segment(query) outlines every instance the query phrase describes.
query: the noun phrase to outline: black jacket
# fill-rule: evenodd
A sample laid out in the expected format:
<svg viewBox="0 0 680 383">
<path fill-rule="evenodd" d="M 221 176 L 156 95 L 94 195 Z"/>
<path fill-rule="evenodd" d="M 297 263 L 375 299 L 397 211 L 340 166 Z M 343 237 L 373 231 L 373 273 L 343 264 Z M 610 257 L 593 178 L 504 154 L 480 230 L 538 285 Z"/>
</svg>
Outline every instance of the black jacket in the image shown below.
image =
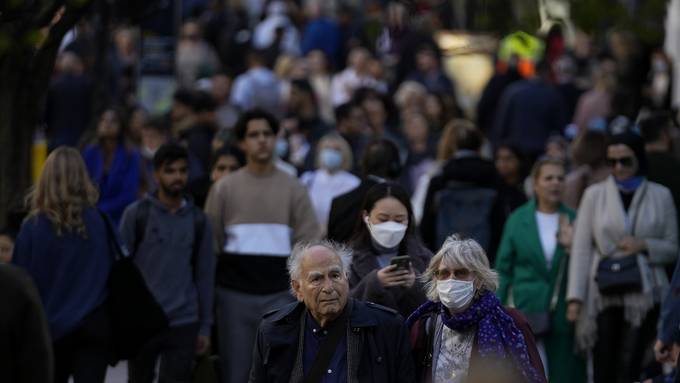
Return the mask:
<svg viewBox="0 0 680 383">
<path fill-rule="evenodd" d="M 354 248 L 350 279 L 351 294 L 354 298 L 364 301 L 368 301 L 380 304 L 396 310 L 405 318 L 426 301 L 423 285 L 418 279 L 411 288 L 397 287 L 383 287 L 377 277 L 377 273 L 380 269 L 377 258 L 378 252 L 372 247 Z M 407 244 L 408 253 L 398 255 L 409 255 L 411 259 L 411 265 L 417 276 L 422 274 L 427 267 L 432 256 L 431 252 L 423 246 L 421 242 L 415 237 L 409 237 Z"/>
<path fill-rule="evenodd" d="M 52 346 L 45 315 L 40 297 L 30 277 L 22 270 L 14 266 L 0 264 L 0 320 L 0 382 L 29 383 L 34 382 L 49 383 L 53 381 L 52 352 Z"/>
<path fill-rule="evenodd" d="M 415 372 L 407 330 L 401 317 L 393 310 L 371 303 L 365 303 L 349 298 L 345 309 L 351 310 L 347 335 L 347 345 L 348 383 L 391 382 L 415 382 Z M 266 314 L 259 327 L 253 352 L 253 359 L 250 374 L 249 383 L 298 383 L 303 381 L 301 356 L 303 351 L 299 347 L 301 323 L 306 311 L 304 304 L 294 303 Z"/>
<path fill-rule="evenodd" d="M 437 193 L 446 187 L 451 182 L 457 182 L 469 184 L 476 187 L 493 189 L 498 191 L 498 197 L 491 213 L 491 242 L 490 247 L 487 251 L 490 261 L 493 261 L 500 238 L 504 222 L 503 209 L 504 202 L 500 179 L 492 162 L 476 155 L 449 159 L 444 165 L 440 174 L 431 180 L 427 193 L 420 228 L 421 235 L 424 242 L 431 250 L 436 251 L 440 244 L 436 243 L 437 226 L 436 226 L 438 210 L 435 199 Z"/>
<path fill-rule="evenodd" d="M 365 195 L 370 188 L 379 182 L 370 178 L 367 178 L 362 180 L 359 186 L 352 190 L 333 199 L 329 216 L 327 238 L 340 243 L 347 243 L 351 238 L 355 230 L 355 227 L 359 218 L 360 211 Z"/>
</svg>

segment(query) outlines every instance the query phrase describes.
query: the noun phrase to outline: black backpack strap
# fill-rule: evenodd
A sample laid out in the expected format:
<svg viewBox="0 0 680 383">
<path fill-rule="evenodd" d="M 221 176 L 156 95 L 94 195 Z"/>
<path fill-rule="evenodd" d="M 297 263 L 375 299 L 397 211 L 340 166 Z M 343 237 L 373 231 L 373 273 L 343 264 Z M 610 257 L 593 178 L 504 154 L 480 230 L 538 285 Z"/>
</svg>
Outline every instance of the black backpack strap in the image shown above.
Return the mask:
<svg viewBox="0 0 680 383">
<path fill-rule="evenodd" d="M 151 203 L 146 197 L 138 203 L 137 208 L 135 214 L 135 234 L 134 245 L 132 251 L 132 256 L 134 257 L 139 247 L 143 240 L 145 233 L 149 215 Z"/>
<path fill-rule="evenodd" d="M 192 248 L 192 253 L 191 264 L 194 271 L 194 276 L 196 273 L 197 263 L 199 255 L 203 237 L 205 235 L 206 219 L 205 215 L 198 207 L 194 206 L 193 208 L 194 230 L 194 238 Z"/>
<path fill-rule="evenodd" d="M 101 217 L 105 225 L 106 230 L 107 234 L 107 241 L 112 252 L 114 261 L 121 259 L 128 255 L 124 249 L 118 239 L 115 228 L 112 221 L 107 214 L 99 209 L 97 211 Z"/>
</svg>

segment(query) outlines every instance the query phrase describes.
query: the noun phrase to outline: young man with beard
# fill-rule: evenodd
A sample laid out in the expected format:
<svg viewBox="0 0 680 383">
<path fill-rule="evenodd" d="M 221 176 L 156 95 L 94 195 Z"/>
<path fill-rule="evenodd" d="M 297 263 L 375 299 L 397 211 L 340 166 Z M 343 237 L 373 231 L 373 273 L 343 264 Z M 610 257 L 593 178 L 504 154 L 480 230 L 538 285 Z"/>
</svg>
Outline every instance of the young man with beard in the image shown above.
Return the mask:
<svg viewBox="0 0 680 383">
<path fill-rule="evenodd" d="M 276 119 L 270 114 L 261 110 L 253 110 L 242 114 L 233 131 L 246 157 L 246 166 L 224 177 L 214 184 L 207 199 L 205 210 L 213 228 L 219 255 L 216 293 L 219 346 L 223 382 L 247 382 L 251 360 L 251 353 L 258 325 L 263 314 L 291 302 L 292 298 L 288 293 L 286 261 L 296 241 L 318 239 L 320 231 L 307 191 L 297 179 L 278 169 L 274 163 L 274 149 L 278 127 Z"/>
<path fill-rule="evenodd" d="M 185 192 L 188 180 L 188 155 L 186 149 L 174 143 L 169 143 L 161 146 L 155 154 L 153 162 L 155 180 L 159 190 L 128 207 L 124 213 L 120 228 L 121 236 L 131 253 L 152 294 L 167 316 L 169 327 L 146 343 L 129 363 L 129 378 L 131 383 L 150 383 L 154 380 L 156 361 L 160 357 L 160 376 L 173 382 L 191 382 L 194 357 L 207 351 L 209 344 L 213 305 L 215 261 L 212 251 L 211 230 L 203 212 L 194 205 L 192 200 Z"/>
</svg>

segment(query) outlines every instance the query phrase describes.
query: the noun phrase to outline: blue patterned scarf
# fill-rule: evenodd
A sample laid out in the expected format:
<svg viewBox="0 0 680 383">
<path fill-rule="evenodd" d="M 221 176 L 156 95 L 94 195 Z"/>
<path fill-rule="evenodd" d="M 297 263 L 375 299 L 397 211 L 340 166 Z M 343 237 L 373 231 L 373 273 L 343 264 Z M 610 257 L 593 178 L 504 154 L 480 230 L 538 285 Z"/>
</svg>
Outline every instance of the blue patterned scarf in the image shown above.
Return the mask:
<svg viewBox="0 0 680 383">
<path fill-rule="evenodd" d="M 531 364 L 527 347 L 522 331 L 516 326 L 512 318 L 506 313 L 496 295 L 491 292 L 486 291 L 473 301 L 472 305 L 463 312 L 451 315 L 441 303 L 428 301 L 419 307 L 414 313 L 410 315 L 406 322 L 409 329 L 422 316 L 427 313 L 439 311 L 444 325 L 455 331 L 463 332 L 477 325 L 476 340 L 480 357 L 498 360 L 506 360 L 510 355 L 513 363 L 529 382 L 537 383 L 545 381 Z"/>
</svg>

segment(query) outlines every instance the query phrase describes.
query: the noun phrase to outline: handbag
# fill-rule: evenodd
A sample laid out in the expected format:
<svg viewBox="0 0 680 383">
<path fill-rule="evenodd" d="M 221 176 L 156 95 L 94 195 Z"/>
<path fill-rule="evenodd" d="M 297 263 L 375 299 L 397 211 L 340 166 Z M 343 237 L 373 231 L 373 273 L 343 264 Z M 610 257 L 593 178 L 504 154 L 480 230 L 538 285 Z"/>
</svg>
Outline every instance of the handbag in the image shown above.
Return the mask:
<svg viewBox="0 0 680 383">
<path fill-rule="evenodd" d="M 108 280 L 109 295 L 107 299 L 113 335 L 114 357 L 118 360 L 132 359 L 139 349 L 153 337 L 168 327 L 168 319 L 162 308 L 155 299 L 150 291 L 142 274 L 134 262 L 134 256 L 128 254 L 125 248 L 121 246 L 112 223 L 106 214 L 99 211 L 106 225 L 108 241 L 113 255 L 114 261 Z"/>
<path fill-rule="evenodd" d="M 598 263 L 595 280 L 596 280 L 600 293 L 604 295 L 611 295 L 638 292 L 642 291 L 642 278 L 637 256 L 628 256 L 620 258 L 614 258 L 608 257 L 602 260 Z"/>
<path fill-rule="evenodd" d="M 565 262 L 568 256 L 566 254 L 561 260 L 557 278 L 554 285 L 549 310 L 529 313 L 524 314 L 533 332 L 535 337 L 545 337 L 550 333 L 551 327 L 551 320 L 552 314 L 556 308 L 559 297 L 562 282 L 564 274 Z"/>
<path fill-rule="evenodd" d="M 642 276 L 637 255 L 634 255 L 622 257 L 606 257 L 599 261 L 596 272 L 595 279 L 599 290 L 602 295 L 618 295 L 622 294 L 642 291 Z M 631 227 L 631 235 L 634 236 L 635 222 L 639 213 L 635 213 Z"/>
</svg>

